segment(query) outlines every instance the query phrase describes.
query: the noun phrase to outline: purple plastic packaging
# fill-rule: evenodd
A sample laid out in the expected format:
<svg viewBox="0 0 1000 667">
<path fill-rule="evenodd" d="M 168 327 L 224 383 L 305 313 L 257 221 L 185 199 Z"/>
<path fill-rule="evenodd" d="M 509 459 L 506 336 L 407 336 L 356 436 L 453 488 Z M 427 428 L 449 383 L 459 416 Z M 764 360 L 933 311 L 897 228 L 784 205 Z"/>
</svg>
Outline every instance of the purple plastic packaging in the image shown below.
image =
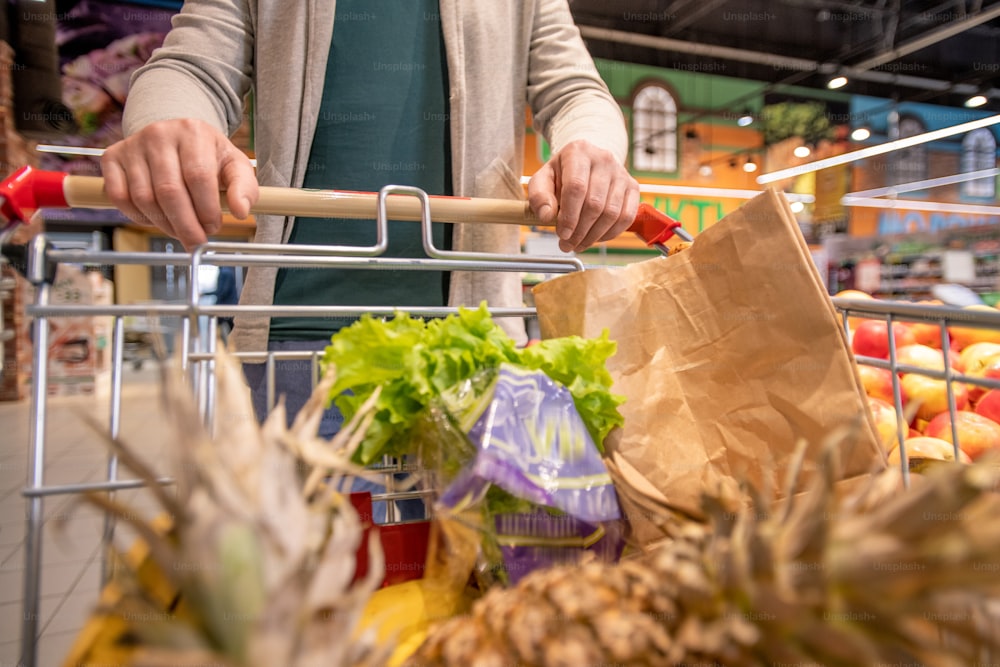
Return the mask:
<svg viewBox="0 0 1000 667">
<path fill-rule="evenodd" d="M 514 496 L 540 506 L 538 512 L 498 514 L 495 518 L 496 535 L 511 584 L 535 568 L 576 560 L 586 550 L 605 560 L 617 560 L 624 542 L 620 523 L 621 513 L 613 483 L 589 433 L 575 407 L 569 390 L 543 373 L 502 364 L 492 386 L 477 406 L 478 414 L 465 415 L 464 423 L 474 420 L 466 435 L 478 451 L 472 462 L 461 471 L 443 493 L 439 501 L 453 509 L 481 500 L 492 483 Z M 554 514 L 543 507 L 556 509 Z"/>
</svg>

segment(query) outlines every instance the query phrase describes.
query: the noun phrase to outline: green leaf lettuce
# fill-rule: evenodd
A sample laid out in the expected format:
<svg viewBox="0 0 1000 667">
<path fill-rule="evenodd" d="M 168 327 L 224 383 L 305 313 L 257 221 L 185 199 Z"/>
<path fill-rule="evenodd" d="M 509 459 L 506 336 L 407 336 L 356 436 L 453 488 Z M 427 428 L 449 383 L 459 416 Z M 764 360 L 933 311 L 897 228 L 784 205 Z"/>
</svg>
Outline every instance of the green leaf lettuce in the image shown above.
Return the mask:
<svg viewBox="0 0 1000 667">
<path fill-rule="evenodd" d="M 599 339 L 585 339 L 573 336 L 543 341 L 539 344 L 522 350 L 491 318 L 485 304 L 476 310 L 464 309 L 443 319 L 419 320 L 403 312 L 386 321 L 366 315 L 333 336 L 323 358 L 323 365 L 336 365 L 337 380 L 329 396 L 348 420 L 378 386 L 382 386 L 374 421 L 358 451 L 357 460 L 367 465 L 386 455 L 400 456 L 409 452 L 409 432 L 426 406 L 448 389 L 486 369 L 495 369 L 504 361 L 543 372 L 569 389 L 579 412 L 601 452 L 605 436 L 624 421 L 617 409 L 624 399 L 610 392 L 612 380 L 604 364 L 617 348 L 604 331 Z"/>
</svg>

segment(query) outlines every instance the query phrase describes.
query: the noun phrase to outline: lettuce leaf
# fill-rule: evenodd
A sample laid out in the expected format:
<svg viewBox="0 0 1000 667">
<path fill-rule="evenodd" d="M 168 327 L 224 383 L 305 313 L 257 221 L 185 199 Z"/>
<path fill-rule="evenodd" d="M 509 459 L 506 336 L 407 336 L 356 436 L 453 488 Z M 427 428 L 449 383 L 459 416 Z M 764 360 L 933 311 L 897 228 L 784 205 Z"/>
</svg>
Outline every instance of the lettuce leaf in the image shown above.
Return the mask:
<svg viewBox="0 0 1000 667">
<path fill-rule="evenodd" d="M 322 360 L 324 366 L 336 365 L 337 379 L 329 396 L 348 420 L 379 385 L 383 388 L 376 405 L 376 416 L 356 455 L 357 462 L 367 465 L 386 455 L 401 456 L 410 451 L 409 431 L 432 400 L 460 382 L 471 378 L 484 369 L 495 369 L 505 361 L 543 372 L 567 387 L 598 448 L 603 452 L 603 437 L 624 421 L 617 409 L 624 398 L 610 393 L 612 379 L 604 364 L 617 348 L 606 332 L 593 341 L 575 336 L 549 340 L 522 350 L 491 318 L 485 303 L 477 309 L 460 309 L 458 313 L 441 319 L 419 320 L 401 312 L 388 321 L 365 315 L 333 336 Z"/>
<path fill-rule="evenodd" d="M 568 388 L 573 397 L 575 407 L 586 425 L 598 449 L 603 453 L 603 440 L 613 428 L 622 424 L 624 420 L 616 408 L 625 400 L 622 396 L 611 394 L 612 378 L 604 363 L 616 352 L 616 343 L 610 340 L 608 330 L 603 330 L 600 338 L 589 339 L 573 336 L 545 340 L 520 352 L 520 365 L 533 370 L 539 370 Z"/>
</svg>

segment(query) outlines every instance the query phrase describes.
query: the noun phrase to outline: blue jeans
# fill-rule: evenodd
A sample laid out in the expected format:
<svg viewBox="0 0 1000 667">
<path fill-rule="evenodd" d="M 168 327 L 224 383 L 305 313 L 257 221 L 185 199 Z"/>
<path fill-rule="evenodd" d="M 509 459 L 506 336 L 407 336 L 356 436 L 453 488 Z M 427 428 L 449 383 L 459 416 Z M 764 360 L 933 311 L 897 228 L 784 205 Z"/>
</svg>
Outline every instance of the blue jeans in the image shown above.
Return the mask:
<svg viewBox="0 0 1000 667">
<path fill-rule="evenodd" d="M 288 427 L 313 392 L 312 359 L 296 360 L 279 360 L 275 364 L 275 401 L 280 397 L 284 396 Z M 244 373 L 251 391 L 253 406 L 258 421 L 263 422 L 268 413 L 266 365 L 262 363 L 243 364 Z M 322 351 L 329 344 L 328 340 L 312 341 L 270 341 L 267 349 L 272 352 L 299 351 Z M 320 437 L 330 439 L 339 431 L 345 419 L 336 406 L 331 405 L 322 415 L 318 431 Z M 396 520 L 417 520 L 425 517 L 424 502 L 419 499 L 395 500 Z M 369 491 L 374 494 L 385 492 L 385 486 L 363 479 L 355 479 L 351 491 Z M 385 501 L 373 504 L 373 522 L 385 524 L 387 511 Z M 403 481 L 407 475 L 396 475 L 397 479 Z"/>
</svg>

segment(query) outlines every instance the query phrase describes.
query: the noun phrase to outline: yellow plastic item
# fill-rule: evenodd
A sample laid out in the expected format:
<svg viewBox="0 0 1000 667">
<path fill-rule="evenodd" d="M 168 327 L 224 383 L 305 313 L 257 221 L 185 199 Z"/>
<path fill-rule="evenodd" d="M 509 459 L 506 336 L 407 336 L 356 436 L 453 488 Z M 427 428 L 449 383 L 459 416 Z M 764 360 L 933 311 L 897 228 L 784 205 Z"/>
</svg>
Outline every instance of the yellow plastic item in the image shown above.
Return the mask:
<svg viewBox="0 0 1000 667">
<path fill-rule="evenodd" d="M 450 591 L 436 582 L 420 579 L 382 588 L 372 595 L 359 622 L 358 634 L 374 628 L 380 642 L 388 642 L 396 647 L 387 667 L 399 667 L 424 642 L 431 624 L 460 613 L 468 607 L 469 598 L 460 592 Z"/>
<path fill-rule="evenodd" d="M 102 590 L 95 610 L 90 616 L 77 636 L 63 663 L 63 667 L 77 667 L 81 665 L 127 665 L 136 652 L 136 647 L 130 643 L 121 641 L 128 631 L 128 625 L 121 617 L 98 610 L 113 607 L 125 593 L 113 577 Z M 171 610 L 176 601 L 178 593 L 163 574 L 150 556 L 148 547 L 142 539 L 134 541 L 128 551 L 121 555 L 122 561 L 117 567 L 127 567 L 135 572 L 139 585 L 151 598 L 161 605 L 164 614 L 178 612 Z M 170 531 L 172 523 L 168 515 L 160 515 L 153 520 L 152 527 L 163 535 Z"/>
</svg>

